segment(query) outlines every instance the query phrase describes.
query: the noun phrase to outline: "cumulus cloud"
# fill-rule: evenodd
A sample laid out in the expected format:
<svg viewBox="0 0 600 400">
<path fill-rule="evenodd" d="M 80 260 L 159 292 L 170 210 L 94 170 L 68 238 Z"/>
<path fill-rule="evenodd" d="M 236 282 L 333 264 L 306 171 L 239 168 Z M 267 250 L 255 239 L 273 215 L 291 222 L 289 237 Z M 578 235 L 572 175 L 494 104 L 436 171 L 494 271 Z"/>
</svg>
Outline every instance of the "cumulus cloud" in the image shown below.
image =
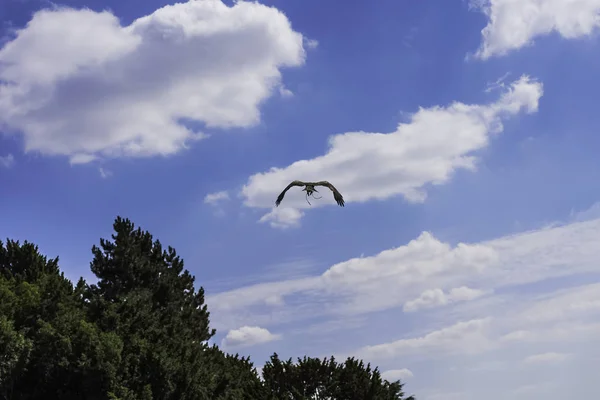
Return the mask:
<svg viewBox="0 0 600 400">
<path fill-rule="evenodd" d="M 509 52 L 532 44 L 535 38 L 555 32 L 567 40 L 591 35 L 600 24 L 600 0 L 499 0 L 471 0 L 471 4 L 477 9 L 483 11 L 488 19 L 488 24 L 482 29 L 482 42 L 475 54 L 476 57 L 484 60 L 494 56 L 502 56 Z"/>
<path fill-rule="evenodd" d="M 487 146 L 491 136 L 503 130 L 502 119 L 522 112 L 532 113 L 537 111 L 539 100 L 543 93 L 542 84 L 531 79 L 527 76 L 522 76 L 507 86 L 495 103 L 484 105 L 469 105 L 457 102 L 445 107 L 420 108 L 411 118 L 410 122 L 399 124 L 395 132 L 387 133 L 350 132 L 332 136 L 329 140 L 329 151 L 324 155 L 307 160 L 297 161 L 284 168 L 271 168 L 268 172 L 253 174 L 242 189 L 245 206 L 271 209 L 279 190 L 294 179 L 313 180 L 327 179 L 339 189 L 348 203 L 387 199 L 401 194 L 408 202 L 423 202 L 426 197 L 425 185 L 430 184 L 442 184 L 448 181 L 457 169 L 475 170 L 477 159 L 473 153 Z M 284 208 L 305 209 L 309 207 L 300 192 L 291 190 L 286 196 Z M 330 194 L 313 203 L 313 207 L 336 204 Z"/>
<path fill-rule="evenodd" d="M 218 0 L 203 0 L 168 5 L 134 21 L 128 26 L 121 26 L 117 17 L 107 11 L 97 12 L 87 9 L 60 8 L 36 12 L 28 24 L 0 49 L 0 124 L 24 136 L 25 150 L 44 154 L 68 156 L 72 163 L 87 163 L 99 157 L 149 156 L 173 154 L 187 147 L 190 142 L 207 136 L 194 123 L 201 123 L 208 128 L 248 127 L 260 122 L 259 105 L 281 86 L 281 68 L 301 66 L 304 62 L 303 36 L 293 30 L 287 17 L 275 8 L 252 2 L 237 2 L 231 7 Z"/>
<path fill-rule="evenodd" d="M 222 346 L 228 348 L 236 347 L 237 348 L 246 347 L 269 342 L 280 339 L 280 335 L 271 333 L 267 329 L 256 326 L 243 326 L 242 328 L 230 330 L 222 341 Z"/>
<path fill-rule="evenodd" d="M 402 369 L 389 370 L 385 371 L 381 374 L 383 379 L 385 379 L 391 382 L 399 380 L 402 382 L 408 379 L 413 377 L 414 375 L 411 370 L 404 368 Z"/>
<path fill-rule="evenodd" d="M 485 295 L 485 291 L 476 289 L 472 289 L 465 286 L 462 286 L 458 288 L 453 288 L 447 295 L 443 290 L 438 288 L 424 291 L 418 298 L 409 301 L 404 304 L 403 310 L 406 312 L 414 312 L 423 309 L 437 307 L 457 302 L 473 300 Z"/>
<path fill-rule="evenodd" d="M 10 168 L 15 164 L 15 160 L 13 155 L 11 154 L 6 154 L 8 155 L 0 156 L 0 166 L 6 168 Z"/>
</svg>

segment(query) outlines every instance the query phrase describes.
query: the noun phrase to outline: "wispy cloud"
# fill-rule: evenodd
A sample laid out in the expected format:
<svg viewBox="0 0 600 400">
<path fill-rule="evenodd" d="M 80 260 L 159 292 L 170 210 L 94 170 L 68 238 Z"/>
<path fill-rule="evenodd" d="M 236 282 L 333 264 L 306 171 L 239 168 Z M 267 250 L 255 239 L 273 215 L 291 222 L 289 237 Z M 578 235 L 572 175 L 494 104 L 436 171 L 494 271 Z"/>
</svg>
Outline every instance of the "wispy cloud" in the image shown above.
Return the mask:
<svg viewBox="0 0 600 400">
<path fill-rule="evenodd" d="M 409 301 L 404 304 L 403 310 L 406 312 L 413 312 L 424 309 L 442 306 L 457 302 L 473 300 L 478 298 L 486 294 L 484 290 L 472 289 L 465 286 L 451 289 L 447 295 L 442 289 L 438 288 L 424 291 L 418 298 Z"/>
<path fill-rule="evenodd" d="M 322 274 L 304 278 L 245 287 L 207 297 L 216 316 L 220 309 L 234 310 L 262 303 L 266 297 L 308 293 L 315 302 L 328 304 L 309 313 L 336 315 L 353 315 L 398 307 L 416 298 L 433 286 L 445 290 L 466 286 L 486 291 L 533 283 L 551 278 L 598 271 L 597 260 L 600 256 L 600 249 L 595 244 L 600 231 L 600 220 L 592 220 L 527 232 L 480 243 L 468 244 L 460 243 L 454 247 L 440 241 L 427 231 L 407 244 L 369 257 L 355 258 L 335 264 Z M 299 319 L 308 317 L 294 313 L 294 318 Z M 260 314 L 253 314 L 253 318 L 260 318 Z"/>
<path fill-rule="evenodd" d="M 229 193 L 226 191 L 221 191 L 208 194 L 204 197 L 204 203 L 209 205 L 213 207 L 216 216 L 224 216 L 226 211 L 222 208 L 222 204 L 230 199 Z"/>
<path fill-rule="evenodd" d="M 15 161 L 14 156 L 11 154 L 6 154 L 8 155 L 0 156 L 0 166 L 6 168 L 11 168 L 13 165 L 14 167 Z"/>
<path fill-rule="evenodd" d="M 206 204 L 215 205 L 219 204 L 219 203 L 230 199 L 229 195 L 227 191 L 218 191 L 220 192 L 211 193 L 206 195 L 204 199 L 204 203 Z"/>
<path fill-rule="evenodd" d="M 527 364 L 550 364 L 559 363 L 564 361 L 570 358 L 573 354 L 564 353 L 548 352 L 546 353 L 537 354 L 526 357 L 523 362 Z"/>
<path fill-rule="evenodd" d="M 100 167 L 99 170 L 100 176 L 104 179 L 106 179 L 112 176 L 112 171 L 105 169 L 102 167 Z"/>
<path fill-rule="evenodd" d="M 305 38 L 305 44 L 308 49 L 314 49 L 318 47 L 319 43 L 317 40 L 313 39 L 309 39 Z"/>
</svg>

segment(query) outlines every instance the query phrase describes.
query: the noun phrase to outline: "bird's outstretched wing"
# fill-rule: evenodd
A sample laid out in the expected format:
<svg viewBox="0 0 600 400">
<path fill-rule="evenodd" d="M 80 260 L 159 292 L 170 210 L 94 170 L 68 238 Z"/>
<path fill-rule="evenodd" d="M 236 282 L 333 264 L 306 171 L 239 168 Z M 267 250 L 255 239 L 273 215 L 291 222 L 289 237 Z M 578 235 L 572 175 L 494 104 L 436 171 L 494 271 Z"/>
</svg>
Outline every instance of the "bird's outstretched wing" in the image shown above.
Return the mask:
<svg viewBox="0 0 600 400">
<path fill-rule="evenodd" d="M 327 181 L 320 181 L 315 183 L 315 186 L 324 186 L 329 188 L 333 193 L 334 198 L 338 205 L 342 207 L 344 207 L 345 202 L 342 195 L 332 184 Z"/>
<path fill-rule="evenodd" d="M 298 180 L 294 180 L 280 193 L 275 202 L 276 206 L 279 206 L 285 195 L 285 194 L 291 187 L 296 186 L 303 186 L 306 184 L 303 182 Z"/>
</svg>

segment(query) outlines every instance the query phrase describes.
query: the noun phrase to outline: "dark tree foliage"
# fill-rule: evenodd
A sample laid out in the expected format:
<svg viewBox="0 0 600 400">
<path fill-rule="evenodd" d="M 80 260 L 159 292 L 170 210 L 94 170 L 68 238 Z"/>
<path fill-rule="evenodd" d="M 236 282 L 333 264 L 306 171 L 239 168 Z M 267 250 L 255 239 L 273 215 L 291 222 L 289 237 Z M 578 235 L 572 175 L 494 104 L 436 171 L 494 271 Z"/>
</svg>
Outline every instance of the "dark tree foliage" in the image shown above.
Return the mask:
<svg viewBox="0 0 600 400">
<path fill-rule="evenodd" d="M 204 302 L 204 289 L 194 289 L 194 280 L 173 248 L 163 249 L 160 242 L 128 220 L 119 217 L 114 221 L 112 240 L 100 239 L 100 246 L 93 246 L 91 269 L 99 280 L 90 286 L 82 278 L 74 287 L 59 269 L 58 260 L 45 258 L 34 244 L 8 240 L 5 244 L 0 241 L 0 400 L 74 399 L 93 400 L 225 400 L 332 399 L 413 400 L 404 396 L 401 383 L 382 380 L 378 370 L 351 358 L 340 364 L 333 359 L 302 358 L 295 364 L 290 360 L 282 362 L 275 353 L 263 368 L 264 381 L 260 379 L 249 358 L 224 353 L 216 345 L 208 346 L 207 342 L 216 332 L 209 327 L 209 313 Z"/>
<path fill-rule="evenodd" d="M 377 368 L 371 369 L 369 364 L 365 365 L 362 361 L 349 357 L 344 363 L 337 363 L 333 356 L 328 359 L 322 359 L 306 357 L 298 359 L 298 363 L 293 363 L 291 358 L 286 361 L 280 360 L 276 352 L 264 366 L 262 372 L 265 387 L 274 399 L 312 399 L 316 400 L 333 399 L 358 400 L 362 399 L 377 400 L 415 400 L 413 396 L 405 397 L 403 390 L 403 384 L 399 381 L 391 383 L 382 379 Z"/>
<path fill-rule="evenodd" d="M 152 398 L 169 399 L 198 399 L 205 387 L 198 388 L 194 385 L 203 364 L 201 355 L 206 348 L 205 342 L 214 335 L 214 330 L 209 330 L 209 314 L 204 303 L 204 290 L 194 290 L 194 278 L 183 266 L 183 262 L 171 246 L 165 251 L 158 240 L 154 241 L 151 234 L 135 228 L 129 220 L 117 218 L 114 224 L 113 241 L 101 240 L 101 248 L 94 246 L 92 250 L 94 257 L 90 269 L 99 279 L 98 283 L 90 286 L 85 300 L 89 305 L 90 316 L 105 332 L 113 332 L 123 339 L 124 345 L 119 375 L 129 390 L 123 397 L 134 396 L 145 399 L 151 392 Z"/>
<path fill-rule="evenodd" d="M 118 358 L 120 342 L 118 336 L 102 333 L 95 324 L 86 321 L 84 309 L 77 303 L 71 282 L 58 270 L 58 259 L 48 260 L 40 254 L 37 247 L 27 242 L 22 244 L 8 240 L 5 247 L 0 241 L 0 396 L 10 399 L 73 399 L 98 398 L 96 394 L 106 390 L 114 379 L 114 368 L 110 367 Z"/>
</svg>

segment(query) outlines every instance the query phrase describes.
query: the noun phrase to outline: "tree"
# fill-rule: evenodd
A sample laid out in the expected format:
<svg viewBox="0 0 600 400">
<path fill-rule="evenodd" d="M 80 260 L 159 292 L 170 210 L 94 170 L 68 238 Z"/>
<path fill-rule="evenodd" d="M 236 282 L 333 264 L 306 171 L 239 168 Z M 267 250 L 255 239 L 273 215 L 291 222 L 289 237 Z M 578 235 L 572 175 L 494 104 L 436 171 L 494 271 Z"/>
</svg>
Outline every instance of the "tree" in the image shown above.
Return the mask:
<svg viewBox="0 0 600 400">
<path fill-rule="evenodd" d="M 115 232 L 112 236 L 112 241 L 101 239 L 99 247 L 93 246 L 94 259 L 91 264 L 91 270 L 99 279 L 97 284 L 89 286 L 85 299 L 90 317 L 103 331 L 117 334 L 123 341 L 122 361 L 118 370 L 121 386 L 128 389 L 115 395 L 122 398 L 157 399 L 194 399 L 249 398 L 245 393 L 246 389 L 255 392 L 262 386 L 248 359 L 227 356 L 216 347 L 209 348 L 206 343 L 216 332 L 209 328 L 209 313 L 204 302 L 204 289 L 194 289 L 194 278 L 184 267 L 184 263 L 170 245 L 165 251 L 158 240 L 153 241 L 152 234 L 135 228 L 133 222 L 118 217 L 113 225 Z"/>
<path fill-rule="evenodd" d="M 71 282 L 58 269 L 58 258 L 50 260 L 40 254 L 36 245 L 27 242 L 21 243 L 9 240 L 5 246 L 0 241 L 0 355 L 0 394 L 6 399 L 29 399 L 48 398 L 73 399 L 98 398 L 97 394 L 108 391 L 114 382 L 114 371 L 111 367 L 118 359 L 120 342 L 114 335 L 104 334 L 94 325 L 85 320 L 85 314 L 77 302 Z"/>
<path fill-rule="evenodd" d="M 415 400 L 413 396 L 405 397 L 403 390 L 403 384 L 399 381 L 391 383 L 382 379 L 377 368 L 371 369 L 369 364 L 365 365 L 362 361 L 349 357 L 344 363 L 337 363 L 333 357 L 321 360 L 317 358 L 304 357 L 294 364 L 291 358 L 286 361 L 280 360 L 276 352 L 263 367 L 262 373 L 266 389 L 274 399 L 323 400 L 350 400 L 354 399 L 383 400 Z"/>
</svg>

